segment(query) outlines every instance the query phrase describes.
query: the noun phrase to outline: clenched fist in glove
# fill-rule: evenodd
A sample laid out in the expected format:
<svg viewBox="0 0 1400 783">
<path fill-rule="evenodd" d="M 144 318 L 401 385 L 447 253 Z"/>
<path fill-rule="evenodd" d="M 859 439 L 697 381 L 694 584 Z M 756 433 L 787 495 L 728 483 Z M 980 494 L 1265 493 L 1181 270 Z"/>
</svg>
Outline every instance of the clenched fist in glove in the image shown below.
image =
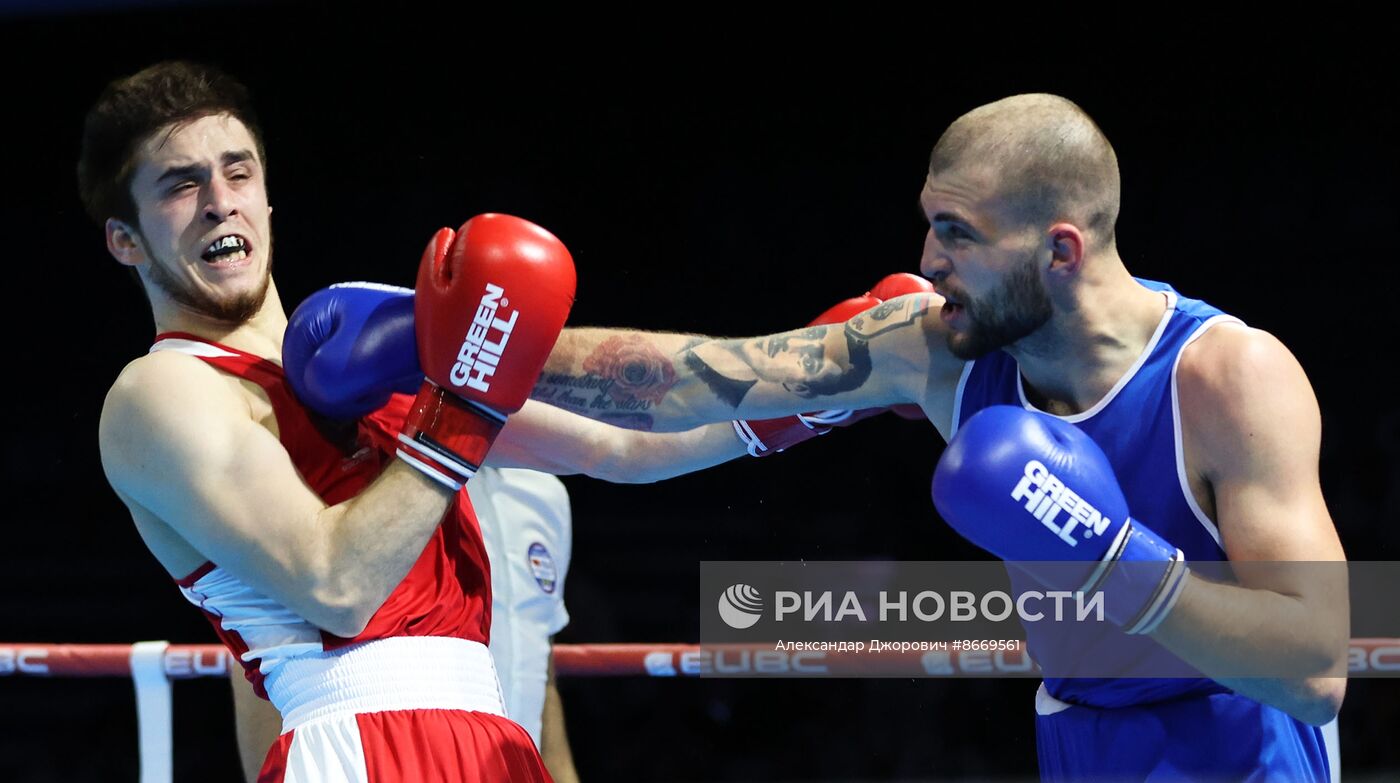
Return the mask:
<svg viewBox="0 0 1400 783">
<path fill-rule="evenodd" d="M 573 302 L 576 282 L 571 255 L 559 240 L 541 227 L 509 215 L 485 214 L 468 221 L 457 232 L 441 228 L 424 253 L 415 290 L 415 327 L 419 361 L 426 377 L 400 434 L 399 456 L 446 485 L 458 488 L 475 473 L 508 415 L 523 406 L 563 326 Z"/>
</svg>

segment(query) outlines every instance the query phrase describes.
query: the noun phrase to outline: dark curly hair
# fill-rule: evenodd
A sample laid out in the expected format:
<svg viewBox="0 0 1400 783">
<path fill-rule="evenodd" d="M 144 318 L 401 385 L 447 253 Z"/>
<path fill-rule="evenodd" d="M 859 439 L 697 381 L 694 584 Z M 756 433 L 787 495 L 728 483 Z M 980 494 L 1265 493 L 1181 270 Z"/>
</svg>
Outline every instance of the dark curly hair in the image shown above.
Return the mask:
<svg viewBox="0 0 1400 783">
<path fill-rule="evenodd" d="M 132 75 L 110 82 L 86 115 L 77 172 L 80 196 L 87 214 L 100 225 L 112 217 L 131 223 L 137 222 L 136 206 L 130 190 L 136 148 L 144 139 L 164 127 L 175 128 L 208 115 L 227 114 L 243 122 L 253 137 L 259 159 L 266 171 L 266 157 L 262 134 L 252 107 L 249 91 L 244 85 L 215 67 L 184 61 L 169 61 L 152 65 Z"/>
</svg>

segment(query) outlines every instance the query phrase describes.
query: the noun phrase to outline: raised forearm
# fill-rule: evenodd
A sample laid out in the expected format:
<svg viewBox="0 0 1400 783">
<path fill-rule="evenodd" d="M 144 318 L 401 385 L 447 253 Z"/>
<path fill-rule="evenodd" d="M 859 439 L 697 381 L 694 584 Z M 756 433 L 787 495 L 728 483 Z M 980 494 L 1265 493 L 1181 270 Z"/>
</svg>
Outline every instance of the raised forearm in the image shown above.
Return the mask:
<svg viewBox="0 0 1400 783">
<path fill-rule="evenodd" d="M 1333 717 L 1339 706 L 1346 668 L 1346 652 L 1349 633 L 1349 610 L 1344 586 L 1341 590 L 1319 590 L 1308 599 L 1267 590 L 1216 583 L 1192 576 L 1185 587 L 1177 605 L 1151 637 L 1202 672 L 1242 694 L 1278 708 L 1306 722 L 1320 725 Z"/>
<path fill-rule="evenodd" d="M 325 609 L 321 617 L 306 619 L 337 635 L 351 637 L 358 634 L 416 562 L 439 523 L 454 494 L 446 488 L 396 459 L 372 485 L 353 499 L 324 510 L 318 529 L 322 555 L 311 594 Z"/>
</svg>

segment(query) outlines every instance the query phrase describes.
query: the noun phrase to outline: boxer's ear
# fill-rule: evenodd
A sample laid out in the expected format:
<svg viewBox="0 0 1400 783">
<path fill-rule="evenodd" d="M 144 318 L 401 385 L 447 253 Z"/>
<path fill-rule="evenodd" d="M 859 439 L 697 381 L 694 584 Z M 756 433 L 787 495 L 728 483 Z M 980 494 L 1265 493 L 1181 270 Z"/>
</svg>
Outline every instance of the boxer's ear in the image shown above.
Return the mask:
<svg viewBox="0 0 1400 783">
<path fill-rule="evenodd" d="M 138 266 L 146 261 L 144 247 L 135 229 L 125 222 L 114 218 L 109 218 L 105 224 L 105 230 L 107 247 L 112 256 L 121 263 L 128 266 Z"/>
<path fill-rule="evenodd" d="M 1051 259 L 1049 270 L 1051 274 L 1074 275 L 1080 271 L 1085 253 L 1085 239 L 1081 231 L 1074 225 L 1067 223 L 1057 223 L 1048 230 L 1046 240 Z"/>
</svg>

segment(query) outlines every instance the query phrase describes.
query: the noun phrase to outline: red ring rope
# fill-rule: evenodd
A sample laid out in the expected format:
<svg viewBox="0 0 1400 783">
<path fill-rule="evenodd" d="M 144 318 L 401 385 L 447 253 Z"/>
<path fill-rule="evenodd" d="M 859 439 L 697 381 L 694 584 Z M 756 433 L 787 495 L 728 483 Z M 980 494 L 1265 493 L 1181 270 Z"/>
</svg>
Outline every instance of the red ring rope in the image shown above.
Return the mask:
<svg viewBox="0 0 1400 783">
<path fill-rule="evenodd" d="M 928 676 L 924 654 L 917 652 L 784 652 L 767 645 L 710 647 L 693 644 L 659 643 L 651 644 L 558 644 L 553 647 L 557 675 L 581 677 L 650 676 L 656 677 L 743 674 L 804 674 Z M 131 644 L 0 643 L 0 676 L 81 677 L 130 677 Z M 164 650 L 163 669 L 170 680 L 227 675 L 230 658 L 221 645 L 173 645 Z M 946 676 L 995 676 L 1028 672 L 1020 651 L 997 653 L 947 652 Z M 1351 674 L 1400 672 L 1400 638 L 1360 638 L 1351 640 L 1348 661 Z"/>
</svg>

